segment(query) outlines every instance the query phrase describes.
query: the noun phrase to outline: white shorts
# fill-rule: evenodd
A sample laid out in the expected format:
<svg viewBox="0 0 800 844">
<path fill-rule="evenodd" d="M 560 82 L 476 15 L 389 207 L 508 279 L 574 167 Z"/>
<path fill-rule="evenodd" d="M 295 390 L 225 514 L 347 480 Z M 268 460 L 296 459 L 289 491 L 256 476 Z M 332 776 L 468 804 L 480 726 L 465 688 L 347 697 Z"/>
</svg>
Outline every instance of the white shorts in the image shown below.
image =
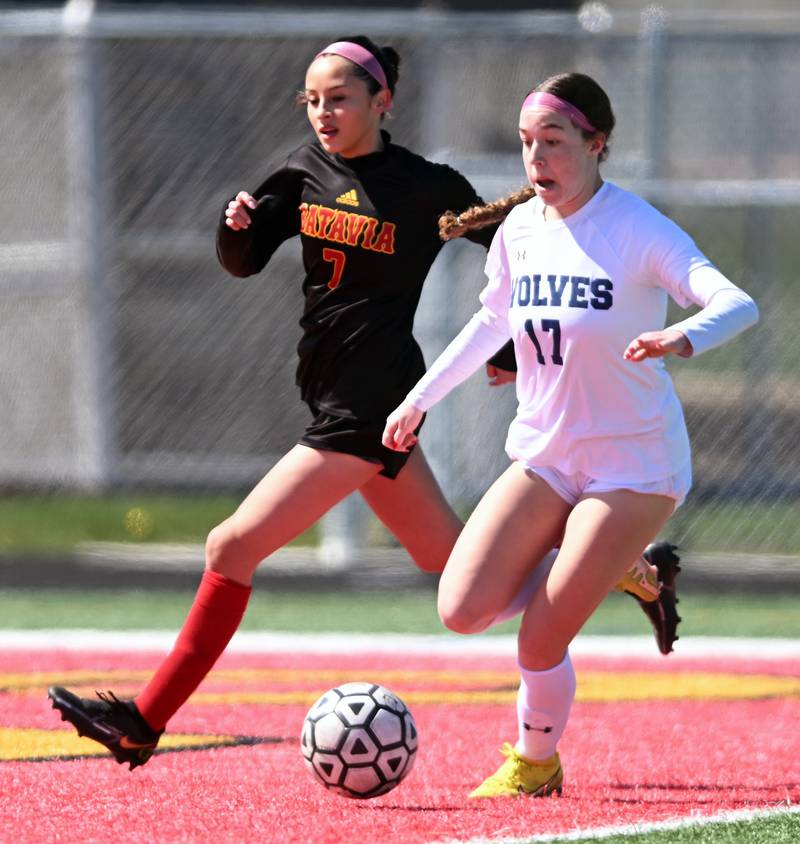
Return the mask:
<svg viewBox="0 0 800 844">
<path fill-rule="evenodd" d="M 582 472 L 566 474 L 552 467 L 536 467 L 526 466 L 526 471 L 533 473 L 541 478 L 561 497 L 573 506 L 583 496 L 589 493 L 607 492 L 622 489 L 630 490 L 639 493 L 667 496 L 675 500 L 675 510 L 683 503 L 691 487 L 692 481 L 691 463 L 687 462 L 681 470 L 672 476 L 654 482 L 636 483 L 626 483 L 602 481 L 594 479 Z"/>
</svg>

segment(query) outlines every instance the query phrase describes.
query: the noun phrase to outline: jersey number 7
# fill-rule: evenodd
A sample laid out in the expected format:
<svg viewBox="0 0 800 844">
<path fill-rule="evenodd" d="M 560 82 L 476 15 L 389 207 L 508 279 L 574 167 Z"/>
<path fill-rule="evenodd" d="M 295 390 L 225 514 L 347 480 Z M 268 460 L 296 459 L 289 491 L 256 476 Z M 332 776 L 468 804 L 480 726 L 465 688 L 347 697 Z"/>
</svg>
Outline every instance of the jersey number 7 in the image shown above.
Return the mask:
<svg viewBox="0 0 800 844">
<path fill-rule="evenodd" d="M 342 251 L 330 248 L 323 248 L 322 255 L 324 261 L 333 263 L 333 268 L 332 275 L 327 285 L 330 289 L 334 289 L 339 286 L 344 269 L 346 259 L 346 255 Z"/>
</svg>

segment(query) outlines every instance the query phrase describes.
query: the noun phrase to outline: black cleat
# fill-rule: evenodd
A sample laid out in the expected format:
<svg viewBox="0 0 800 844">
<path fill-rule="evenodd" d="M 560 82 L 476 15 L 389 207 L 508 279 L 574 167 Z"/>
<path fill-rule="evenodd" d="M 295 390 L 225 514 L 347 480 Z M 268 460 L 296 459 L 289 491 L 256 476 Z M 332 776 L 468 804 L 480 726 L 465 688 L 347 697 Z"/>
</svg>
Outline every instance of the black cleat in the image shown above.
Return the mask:
<svg viewBox="0 0 800 844">
<path fill-rule="evenodd" d="M 163 730 L 159 732 L 152 730 L 142 717 L 133 701 L 120 700 L 111 692 L 97 692 L 98 700 L 81 698 L 61 686 L 51 686 L 47 691 L 53 707 L 61 713 L 61 719 L 69 722 L 76 728 L 78 735 L 87 737 L 105 746 L 113 755 L 118 763 L 129 763 L 131 770 L 146 763 L 153 754 Z"/>
<path fill-rule="evenodd" d="M 636 598 L 653 626 L 659 650 L 662 654 L 667 655 L 673 651 L 673 643 L 678 640 L 677 627 L 681 620 L 676 607 L 679 602 L 676 594 L 675 581 L 681 570 L 679 557 L 675 552 L 677 546 L 662 541 L 649 544 L 643 553 L 644 558 L 658 569 L 660 588 L 658 598 L 654 601 L 647 602 Z"/>
</svg>

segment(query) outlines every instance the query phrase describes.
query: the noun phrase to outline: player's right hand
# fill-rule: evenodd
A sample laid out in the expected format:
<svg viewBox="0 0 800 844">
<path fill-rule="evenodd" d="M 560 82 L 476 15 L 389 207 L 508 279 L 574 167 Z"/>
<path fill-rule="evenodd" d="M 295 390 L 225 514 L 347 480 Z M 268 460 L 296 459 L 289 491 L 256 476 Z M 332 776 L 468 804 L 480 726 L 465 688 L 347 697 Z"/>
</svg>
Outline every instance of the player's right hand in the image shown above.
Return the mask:
<svg viewBox="0 0 800 844">
<path fill-rule="evenodd" d="M 250 194 L 245 191 L 241 191 L 236 195 L 235 199 L 230 201 L 225 211 L 226 225 L 235 231 L 243 230 L 248 228 L 252 222 L 251 215 L 247 212 L 254 210 L 258 207 L 258 202 Z"/>
<path fill-rule="evenodd" d="M 425 413 L 407 401 L 402 404 L 389 415 L 382 437 L 382 442 L 385 447 L 400 452 L 406 452 L 417 443 L 417 437 L 414 432 L 419 426 Z"/>
</svg>

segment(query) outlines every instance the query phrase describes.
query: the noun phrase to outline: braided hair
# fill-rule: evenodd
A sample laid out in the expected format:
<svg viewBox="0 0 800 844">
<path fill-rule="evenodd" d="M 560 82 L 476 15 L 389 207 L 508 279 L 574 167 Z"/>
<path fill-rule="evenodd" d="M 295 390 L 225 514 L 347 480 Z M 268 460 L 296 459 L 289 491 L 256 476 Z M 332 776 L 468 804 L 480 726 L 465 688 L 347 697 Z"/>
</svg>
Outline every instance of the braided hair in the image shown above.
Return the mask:
<svg viewBox="0 0 800 844">
<path fill-rule="evenodd" d="M 495 201 L 484 205 L 473 206 L 457 215 L 451 211 L 444 212 L 439 218 L 439 231 L 441 240 L 446 241 L 462 236 L 469 231 L 483 228 L 497 222 L 504 220 L 514 206 L 523 203 L 535 196 L 535 190 L 531 187 L 524 187 L 518 191 Z"/>
</svg>

